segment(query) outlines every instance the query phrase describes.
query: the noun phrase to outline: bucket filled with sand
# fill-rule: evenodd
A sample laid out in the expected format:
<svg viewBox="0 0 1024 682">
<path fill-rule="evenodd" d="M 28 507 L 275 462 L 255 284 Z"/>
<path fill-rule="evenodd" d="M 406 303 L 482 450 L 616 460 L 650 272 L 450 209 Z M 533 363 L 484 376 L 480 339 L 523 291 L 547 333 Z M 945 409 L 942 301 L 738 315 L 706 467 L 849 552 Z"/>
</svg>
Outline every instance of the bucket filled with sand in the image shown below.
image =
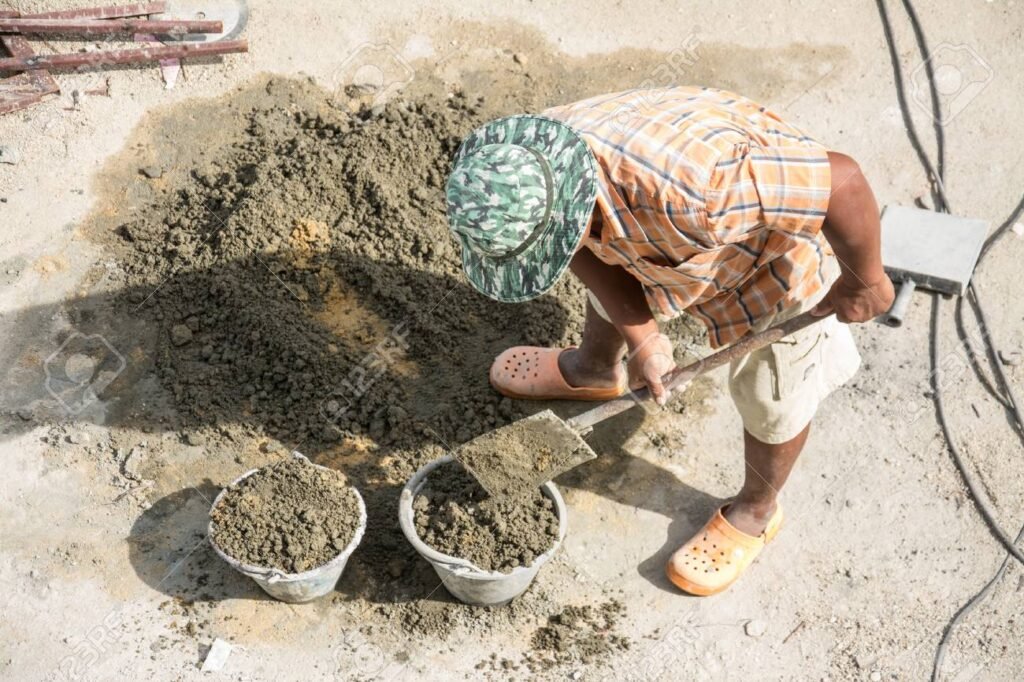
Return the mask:
<svg viewBox="0 0 1024 682">
<path fill-rule="evenodd" d="M 403 532 L 410 543 L 434 568 L 444 585 L 453 596 L 467 604 L 490 606 L 504 605 L 526 591 L 544 564 L 555 554 L 567 531 L 567 512 L 562 497 L 553 483 L 547 482 L 528 496 L 520 499 L 490 498 L 476 480 L 452 457 L 444 456 L 420 468 L 405 485 L 399 503 L 399 521 Z"/>
<path fill-rule="evenodd" d="M 333 591 L 350 556 L 363 537 L 367 521 L 365 505 L 359 493 L 340 472 L 312 463 L 297 451 L 292 458 L 249 471 L 234 481 L 217 496 L 211 508 L 208 536 L 215 552 L 237 571 L 253 579 L 263 590 L 276 599 L 294 603 L 310 601 Z"/>
</svg>

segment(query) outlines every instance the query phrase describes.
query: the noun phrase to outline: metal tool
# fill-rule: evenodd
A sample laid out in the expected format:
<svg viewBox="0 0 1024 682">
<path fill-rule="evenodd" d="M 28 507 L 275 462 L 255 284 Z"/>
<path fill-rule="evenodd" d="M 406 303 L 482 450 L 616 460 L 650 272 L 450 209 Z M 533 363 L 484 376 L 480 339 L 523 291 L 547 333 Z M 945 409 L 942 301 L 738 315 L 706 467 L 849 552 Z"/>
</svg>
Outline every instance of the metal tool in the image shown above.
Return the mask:
<svg viewBox="0 0 1024 682">
<path fill-rule="evenodd" d="M 455 449 L 454 455 L 491 495 L 509 495 L 519 489 L 534 488 L 560 474 L 596 457 L 595 453 L 582 437 L 590 432 L 593 426 L 651 399 L 649 390 L 645 387 L 629 395 L 608 401 L 566 421 L 548 409 L 480 436 Z M 749 336 L 727 348 L 667 374 L 662 380 L 668 390 L 678 389 L 696 377 L 748 354 L 825 318 L 812 316 L 807 312 L 768 329 Z M 534 453 L 534 459 L 505 456 L 511 448 Z"/>
<path fill-rule="evenodd" d="M 882 260 L 886 272 L 899 288 L 892 307 L 881 319 L 886 325 L 900 327 L 915 289 L 919 287 L 945 294 L 961 296 L 965 293 L 990 226 L 985 220 L 964 218 L 922 209 L 900 206 L 887 206 L 882 213 Z"/>
</svg>

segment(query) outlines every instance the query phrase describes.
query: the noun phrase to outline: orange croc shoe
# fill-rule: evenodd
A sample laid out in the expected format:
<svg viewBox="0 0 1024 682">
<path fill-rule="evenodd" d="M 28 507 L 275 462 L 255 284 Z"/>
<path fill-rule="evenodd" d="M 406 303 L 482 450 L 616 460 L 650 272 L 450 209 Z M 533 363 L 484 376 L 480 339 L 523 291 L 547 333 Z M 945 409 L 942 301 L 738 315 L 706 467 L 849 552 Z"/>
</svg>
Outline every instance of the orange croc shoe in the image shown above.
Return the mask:
<svg viewBox="0 0 1024 682">
<path fill-rule="evenodd" d="M 565 399 L 591 401 L 601 401 L 613 399 L 624 395 L 628 389 L 624 371 L 622 385 L 615 387 L 573 387 L 565 381 L 558 364 L 558 358 L 563 349 L 517 346 L 500 353 L 490 368 L 490 383 L 500 394 L 517 399 Z"/>
<path fill-rule="evenodd" d="M 727 521 L 723 514 L 727 506 L 719 508 L 709 522 L 692 538 L 673 554 L 666 567 L 666 573 L 671 582 L 685 592 L 699 596 L 708 596 L 721 592 L 730 586 L 756 558 L 767 543 L 773 539 L 781 526 L 783 515 L 780 503 L 761 535 L 755 537 L 738 530 Z"/>
</svg>

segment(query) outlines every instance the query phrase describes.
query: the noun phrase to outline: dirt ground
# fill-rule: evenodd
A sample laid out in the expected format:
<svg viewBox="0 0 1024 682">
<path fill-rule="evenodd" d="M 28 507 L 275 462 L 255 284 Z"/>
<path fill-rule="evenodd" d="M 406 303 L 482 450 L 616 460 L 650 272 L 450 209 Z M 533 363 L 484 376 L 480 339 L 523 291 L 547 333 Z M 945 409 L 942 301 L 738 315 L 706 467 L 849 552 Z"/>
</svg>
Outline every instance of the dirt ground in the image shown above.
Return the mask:
<svg viewBox="0 0 1024 682">
<path fill-rule="evenodd" d="M 865 362 L 857 378 L 823 406 L 802 459 L 784 493 L 787 525 L 745 578 L 723 595 L 700 600 L 681 596 L 662 575 L 664 560 L 742 480 L 741 428 L 719 374 L 697 383 L 671 410 L 649 414 L 637 410 L 598 428 L 591 441 L 600 458 L 557 480 L 569 508 L 569 535 L 528 592 L 503 610 L 474 609 L 454 602 L 397 531 L 396 494 L 411 471 L 474 435 L 545 406 L 500 401 L 486 389 L 487 359 L 511 343 L 564 343 L 579 340 L 580 290 L 569 282 L 537 303 L 514 310 L 487 303 L 458 278 L 438 201 L 446 153 L 477 120 L 639 85 L 700 84 L 732 89 L 767 103 L 862 165 L 882 203 L 908 204 L 929 192 L 903 128 L 876 8 L 788 2 L 744 3 L 433 3 L 428 11 L 406 0 L 362 6 L 251 0 L 250 54 L 186 67 L 175 89 L 165 90 L 156 68 L 62 75 L 60 97 L 0 120 L 0 146 L 16 150 L 16 164 L 0 163 L 0 446 L 5 467 L 0 482 L 0 675 L 5 679 L 193 679 L 215 638 L 234 646 L 221 677 L 263 679 L 925 679 L 945 624 L 993 574 L 1004 556 L 971 504 L 938 431 L 928 390 L 928 294 L 918 294 L 902 329 L 869 324 L 854 329 Z M 248 469 L 283 458 L 294 448 L 349 475 L 367 500 L 369 529 L 333 596 L 307 606 L 276 603 L 221 562 L 204 539 L 210 503 L 221 487 Z M 1001 223 L 1024 191 L 1024 165 L 1014 135 L 1024 78 L 1018 62 L 1024 19 L 1013 0 L 974 5 L 922 2 L 917 6 L 932 46 L 967 83 L 948 82 L 947 189 L 956 213 Z M 953 428 L 1001 523 L 1015 533 L 1024 518 L 1024 465 L 1005 411 L 978 383 L 954 334 L 950 301 L 945 301 L 939 343 Z M 1024 574 L 1015 565 L 952 639 L 944 680 L 1015 680 L 1024 663 L 1019 616 Z M 1024 305 L 1011 287 L 1024 254 L 1024 239 L 1010 233 L 976 274 L 998 346 L 1011 360 L 1024 346 Z M 909 25 L 891 6 L 919 131 L 931 129 L 912 87 L 922 75 Z M 74 345 L 85 343 L 105 354 L 83 393 L 65 390 L 82 370 Z M 672 327 L 681 356 L 708 352 L 694 325 Z M 0 2 L 1 10 L 95 5 L 95 0 Z M 1010 362 L 1005 368 L 1019 389 L 1024 369 Z M 360 379 L 366 390 L 333 392 Z M 580 405 L 547 405 L 569 415 Z"/>
</svg>

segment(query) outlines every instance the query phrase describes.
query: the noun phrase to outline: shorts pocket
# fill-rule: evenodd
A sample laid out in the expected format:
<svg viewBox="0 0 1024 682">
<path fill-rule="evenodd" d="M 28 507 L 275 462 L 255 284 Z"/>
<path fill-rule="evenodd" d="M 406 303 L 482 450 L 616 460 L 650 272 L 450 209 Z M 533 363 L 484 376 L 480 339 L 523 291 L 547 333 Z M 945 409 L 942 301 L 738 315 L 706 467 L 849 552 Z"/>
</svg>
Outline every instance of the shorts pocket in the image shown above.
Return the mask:
<svg viewBox="0 0 1024 682">
<path fill-rule="evenodd" d="M 785 400 L 806 385 L 815 383 L 823 361 L 822 352 L 826 337 L 824 325 L 819 323 L 782 339 L 770 345 L 771 355 L 771 372 L 773 396 L 775 400 Z"/>
</svg>

